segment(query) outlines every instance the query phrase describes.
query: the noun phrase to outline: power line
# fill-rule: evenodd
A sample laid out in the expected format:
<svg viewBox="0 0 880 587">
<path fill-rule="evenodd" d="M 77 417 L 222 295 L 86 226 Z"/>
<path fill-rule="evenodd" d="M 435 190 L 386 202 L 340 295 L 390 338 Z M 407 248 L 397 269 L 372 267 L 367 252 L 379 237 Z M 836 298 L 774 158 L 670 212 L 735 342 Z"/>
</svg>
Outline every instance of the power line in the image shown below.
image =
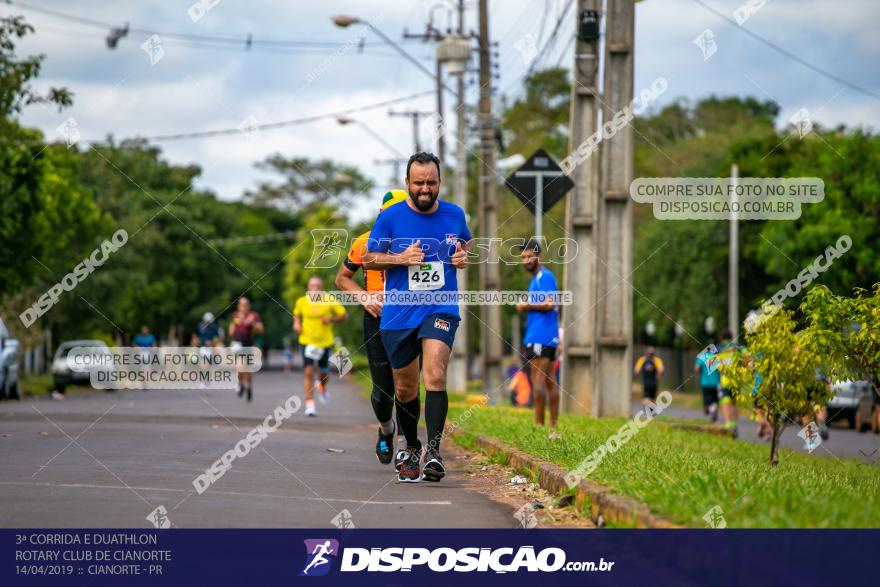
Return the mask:
<svg viewBox="0 0 880 587">
<path fill-rule="evenodd" d="M 335 45 L 336 49 L 329 47 L 325 48 L 319 47 L 305 47 L 293 50 L 280 47 L 262 46 L 252 47 L 252 50 L 274 54 L 287 55 L 297 54 L 314 55 L 331 54 L 338 50 L 339 45 Z M 74 30 L 50 25 L 40 24 L 37 33 L 44 32 L 60 35 L 95 38 L 107 38 L 104 33 L 80 30 Z M 193 49 L 204 50 L 231 50 L 236 51 L 242 48 L 230 45 L 214 45 L 182 41 L 171 39 L 162 41 L 171 44 L 181 43 Z M 370 50 L 369 57 L 390 57 L 399 58 L 399 54 L 386 51 Z"/>
<path fill-rule="evenodd" d="M 195 43 L 221 45 L 231 45 L 243 47 L 284 48 L 290 49 L 314 47 L 331 48 L 338 48 L 340 43 L 331 41 L 257 39 L 250 35 L 239 37 L 203 35 L 159 31 L 155 29 L 131 26 L 128 30 L 132 33 L 148 35 L 156 34 L 162 37 Z M 11 0 L 4 0 L 5 4 L 64 20 L 102 29 L 111 29 L 118 26 L 115 24 L 32 5 L 15 2 Z M 362 40 L 360 46 L 365 47 L 369 45 L 376 46 L 381 43 L 373 43 L 369 44 Z"/>
<path fill-rule="evenodd" d="M 428 95 L 433 95 L 436 90 L 427 90 L 415 94 L 357 107 L 350 108 L 345 110 L 283 121 L 256 125 L 252 128 L 262 131 L 312 122 L 327 118 L 336 118 L 361 111 L 378 108 Z M 229 128 L 207 131 L 201 131 L 146 137 L 142 137 L 146 140 L 157 142 L 240 134 L 242 130 L 238 128 Z"/>
<path fill-rule="evenodd" d="M 554 27 L 550 36 L 547 41 L 535 57 L 526 73 L 525 78 L 528 78 L 533 72 L 535 68 L 542 58 L 544 54 L 553 43 L 560 29 L 561 24 L 567 15 L 570 8 L 573 4 L 573 0 L 568 0 L 568 2 L 562 11 Z"/>
<path fill-rule="evenodd" d="M 821 75 L 875 99 L 880 101 L 880 95 L 859 86 L 806 61 L 798 56 L 768 40 L 760 36 L 747 28 L 743 27 L 727 16 L 701 0 L 692 0 L 698 4 L 734 26 L 737 29 L 745 33 L 776 51 Z"/>
</svg>

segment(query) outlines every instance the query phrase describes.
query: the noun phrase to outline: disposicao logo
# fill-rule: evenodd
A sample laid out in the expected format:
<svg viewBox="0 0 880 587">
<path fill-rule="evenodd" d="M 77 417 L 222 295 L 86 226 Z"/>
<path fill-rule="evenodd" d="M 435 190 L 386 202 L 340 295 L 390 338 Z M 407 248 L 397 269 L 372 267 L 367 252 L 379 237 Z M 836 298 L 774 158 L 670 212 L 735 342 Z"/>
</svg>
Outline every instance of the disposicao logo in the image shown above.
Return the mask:
<svg viewBox="0 0 880 587">
<path fill-rule="evenodd" d="M 339 553 L 339 541 L 332 539 L 304 539 L 307 556 L 306 565 L 298 576 L 323 576 L 328 574 L 331 568 L 333 559 L 335 559 Z"/>
</svg>

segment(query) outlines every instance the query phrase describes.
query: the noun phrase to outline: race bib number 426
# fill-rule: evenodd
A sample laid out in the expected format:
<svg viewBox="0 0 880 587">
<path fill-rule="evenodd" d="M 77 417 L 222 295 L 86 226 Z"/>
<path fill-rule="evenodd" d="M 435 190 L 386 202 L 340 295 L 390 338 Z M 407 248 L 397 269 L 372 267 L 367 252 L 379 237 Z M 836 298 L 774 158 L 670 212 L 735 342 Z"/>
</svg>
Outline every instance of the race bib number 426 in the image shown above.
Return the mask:
<svg viewBox="0 0 880 587">
<path fill-rule="evenodd" d="M 431 262 L 408 267 L 409 279 L 409 291 L 428 290 L 433 290 L 442 288 L 445 283 L 444 267 L 442 262 Z"/>
</svg>

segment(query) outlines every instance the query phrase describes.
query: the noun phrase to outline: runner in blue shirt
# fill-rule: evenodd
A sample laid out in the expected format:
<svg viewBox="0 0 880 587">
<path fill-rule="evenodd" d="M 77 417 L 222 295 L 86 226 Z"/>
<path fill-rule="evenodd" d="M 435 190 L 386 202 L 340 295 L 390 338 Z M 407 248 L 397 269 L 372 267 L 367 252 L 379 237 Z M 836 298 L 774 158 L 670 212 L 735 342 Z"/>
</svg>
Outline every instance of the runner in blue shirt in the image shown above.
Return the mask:
<svg viewBox="0 0 880 587">
<path fill-rule="evenodd" d="M 140 333 L 135 336 L 132 341 L 134 347 L 152 347 L 156 346 L 156 337 L 150 332 L 148 327 L 144 325 L 140 328 Z"/>
<path fill-rule="evenodd" d="M 718 368 L 717 349 L 713 344 L 704 349 L 695 359 L 694 370 L 695 374 L 699 376 L 700 385 L 702 393 L 704 414 L 708 416 L 713 423 L 717 420 L 718 395 L 721 385 L 721 376 Z"/>
<path fill-rule="evenodd" d="M 471 238 L 464 212 L 460 207 L 438 199 L 441 181 L 439 159 L 432 154 L 421 152 L 409 158 L 406 173 L 406 183 L 409 199 L 384 211 L 378 218 L 372 230 L 363 261 L 364 269 L 385 271 L 385 298 L 380 325 L 380 334 L 392 367 L 400 425 L 407 441 L 406 454 L 397 472 L 400 482 L 439 481 L 445 474 L 439 449 L 447 412 L 446 371 L 455 333 L 459 322 L 458 304 L 427 298 L 441 292 L 458 292 L 456 269 L 465 267 Z M 426 394 L 425 418 L 428 436 L 423 477 L 420 470 L 421 445 L 417 432 L 420 411 L 419 388 L 419 357 L 420 353 Z M 426 298 L 402 304 L 390 296 L 396 292 Z"/>
<path fill-rule="evenodd" d="M 540 243 L 534 238 L 524 243 L 521 248 L 521 260 L 525 269 L 533 275 L 529 287 L 528 301 L 518 303 L 516 307 L 517 311 L 526 313 L 526 328 L 523 340 L 526 360 L 531 366 L 531 375 L 535 413 L 535 421 L 538 426 L 545 425 L 545 394 L 550 413 L 550 438 L 555 439 L 559 437 L 555 430 L 557 423 L 559 407 L 559 394 L 553 367 L 559 340 L 557 300 L 558 288 L 554 275 L 542 265 Z"/>
<path fill-rule="evenodd" d="M 200 346 L 205 347 L 213 347 L 215 338 L 223 339 L 223 333 L 212 312 L 206 312 L 203 316 L 202 320 L 197 326 L 197 333 Z"/>
</svg>

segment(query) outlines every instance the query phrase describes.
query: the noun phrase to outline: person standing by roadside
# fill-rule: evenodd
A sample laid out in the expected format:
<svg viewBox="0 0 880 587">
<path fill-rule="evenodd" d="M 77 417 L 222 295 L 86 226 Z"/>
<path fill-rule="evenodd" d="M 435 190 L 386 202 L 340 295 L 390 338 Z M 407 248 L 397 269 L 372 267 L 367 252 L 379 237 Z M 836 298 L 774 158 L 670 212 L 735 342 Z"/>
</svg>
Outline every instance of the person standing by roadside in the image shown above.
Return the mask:
<svg viewBox="0 0 880 587">
<path fill-rule="evenodd" d="M 554 371 L 554 363 L 559 342 L 558 312 L 557 307 L 558 286 L 554 275 L 541 262 L 540 243 L 536 240 L 530 239 L 521 246 L 521 260 L 524 267 L 532 276 L 529 286 L 529 299 L 516 305 L 517 312 L 526 313 L 526 327 L 523 339 L 526 360 L 530 367 L 536 426 L 545 426 L 545 405 L 550 411 L 549 436 L 552 440 L 560 437 L 556 431 L 559 408 L 559 396 L 557 383 Z"/>
<path fill-rule="evenodd" d="M 138 334 L 133 337 L 131 344 L 139 349 L 139 354 L 141 372 L 145 374 L 153 369 L 155 358 L 155 348 L 158 346 L 156 337 L 150 331 L 146 325 L 142 325 Z M 142 390 L 147 390 L 146 384 Z"/>
</svg>

